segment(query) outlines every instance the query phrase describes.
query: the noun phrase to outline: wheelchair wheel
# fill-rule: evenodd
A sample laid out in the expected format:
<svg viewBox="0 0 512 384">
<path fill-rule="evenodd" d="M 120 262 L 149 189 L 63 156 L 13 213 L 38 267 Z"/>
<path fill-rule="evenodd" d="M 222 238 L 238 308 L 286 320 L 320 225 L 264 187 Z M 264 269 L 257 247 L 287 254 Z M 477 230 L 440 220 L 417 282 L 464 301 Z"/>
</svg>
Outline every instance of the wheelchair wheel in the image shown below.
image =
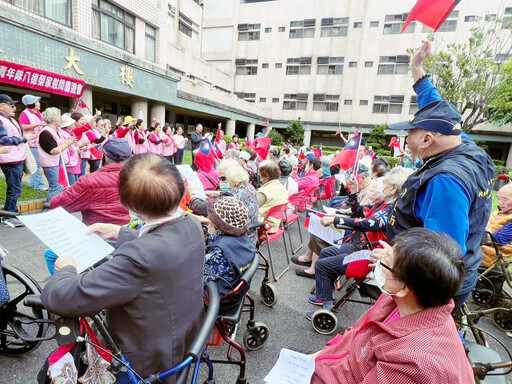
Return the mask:
<svg viewBox="0 0 512 384">
<path fill-rule="evenodd" d="M 477 285 L 472 292 L 472 297 L 475 302 L 480 305 L 491 306 L 496 299 L 494 286 L 490 280 L 490 279 L 484 276 L 479 276 Z"/>
<path fill-rule="evenodd" d="M 338 324 L 338 320 L 334 313 L 328 310 L 320 309 L 313 314 L 312 319 L 313 328 L 319 333 L 324 334 L 330 334 L 334 332 L 337 328 Z"/>
<path fill-rule="evenodd" d="M 25 307 L 22 302 L 26 296 L 33 294 L 41 294 L 41 289 L 37 283 L 31 276 L 20 270 L 9 266 L 3 265 L 1 269 L 12 299 L 0 308 L 0 354 L 13 356 L 26 354 L 39 346 L 41 342 L 26 342 L 20 339 L 15 333 L 11 325 L 16 323 L 18 328 L 21 327 L 26 333 L 32 337 L 43 337 L 46 333 L 48 325 L 39 323 L 31 323 L 31 321 L 38 319 L 48 320 L 48 312 L 43 309 Z"/>
<path fill-rule="evenodd" d="M 269 307 L 273 307 L 277 302 L 277 292 L 275 287 L 271 284 L 266 283 L 262 283 L 262 284 L 260 288 L 260 297 L 263 304 Z"/>
<path fill-rule="evenodd" d="M 500 329 L 504 331 L 512 331 L 512 314 L 508 311 L 499 311 L 494 313 L 493 318 L 494 324 Z"/>
<path fill-rule="evenodd" d="M 254 331 L 252 332 L 248 329 L 245 331 L 243 339 L 244 344 L 247 350 L 253 351 L 262 348 L 267 339 L 269 334 L 269 329 L 264 323 L 258 322 L 254 326 Z"/>
</svg>

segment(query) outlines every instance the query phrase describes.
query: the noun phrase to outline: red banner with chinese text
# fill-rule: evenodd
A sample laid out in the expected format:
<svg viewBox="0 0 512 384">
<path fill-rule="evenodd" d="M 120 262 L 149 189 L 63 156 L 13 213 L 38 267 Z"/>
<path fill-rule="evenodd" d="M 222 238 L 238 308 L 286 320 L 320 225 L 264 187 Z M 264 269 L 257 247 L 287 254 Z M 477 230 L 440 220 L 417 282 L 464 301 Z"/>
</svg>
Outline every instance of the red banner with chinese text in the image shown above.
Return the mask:
<svg viewBox="0 0 512 384">
<path fill-rule="evenodd" d="M 84 91 L 86 86 L 85 81 L 62 75 L 10 62 L 0 60 L 0 83 L 5 83 L 13 85 L 37 90 L 61 95 L 74 98 L 80 98 Z"/>
</svg>

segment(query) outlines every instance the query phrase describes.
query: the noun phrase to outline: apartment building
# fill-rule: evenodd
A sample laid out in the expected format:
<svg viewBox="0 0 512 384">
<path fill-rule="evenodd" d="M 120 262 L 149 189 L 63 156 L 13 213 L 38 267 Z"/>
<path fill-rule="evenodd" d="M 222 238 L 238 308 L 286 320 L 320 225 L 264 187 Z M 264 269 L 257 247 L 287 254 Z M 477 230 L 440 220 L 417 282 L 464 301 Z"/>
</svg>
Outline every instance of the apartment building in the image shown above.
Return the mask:
<svg viewBox="0 0 512 384">
<path fill-rule="evenodd" d="M 206 0 L 204 6 L 202 57 L 220 69 L 235 76 L 234 91 L 238 96 L 263 108 L 270 108 L 273 125 L 282 128 L 291 120 L 300 117 L 313 144 L 340 142 L 333 135 L 340 125 L 345 133 L 359 129 L 366 133 L 375 124 L 393 123 L 409 119 L 418 109 L 412 86 L 407 49 L 417 48 L 432 30 L 417 22 L 412 22 L 402 34 L 400 32 L 408 14 L 417 0 L 384 1 L 371 0 Z M 471 28 L 476 26 L 480 17 L 484 20 L 494 17 L 512 17 L 512 0 L 489 1 L 461 1 L 435 34 L 434 51 L 443 49 L 449 43 L 467 42 Z M 502 131 L 491 127 L 491 132 L 483 131 L 474 137 L 484 139 L 496 150 L 494 154 L 497 158 L 507 158 L 511 139 L 501 135 Z M 502 54 L 510 58 L 508 50 Z"/>
</svg>

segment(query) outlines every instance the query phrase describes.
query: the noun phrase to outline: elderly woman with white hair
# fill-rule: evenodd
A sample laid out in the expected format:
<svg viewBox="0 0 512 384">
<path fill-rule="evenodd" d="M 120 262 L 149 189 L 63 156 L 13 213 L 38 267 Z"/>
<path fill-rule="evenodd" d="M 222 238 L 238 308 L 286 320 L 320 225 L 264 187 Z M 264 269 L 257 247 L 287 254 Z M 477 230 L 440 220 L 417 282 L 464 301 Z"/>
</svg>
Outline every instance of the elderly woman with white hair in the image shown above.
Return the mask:
<svg viewBox="0 0 512 384">
<path fill-rule="evenodd" d="M 220 163 L 217 169 L 219 176 L 220 191 L 206 191 L 207 195 L 211 197 L 218 197 L 222 193 L 227 193 L 236 197 L 245 204 L 249 211 L 249 225 L 256 223 L 258 220 L 258 200 L 256 191 L 249 181 L 249 174 L 237 160 L 225 158 Z M 206 207 L 206 202 L 196 197 L 193 192 L 190 194 L 191 200 L 189 205 L 193 212 L 203 216 L 207 216 Z M 257 231 L 252 229 L 248 234 L 255 244 L 257 240 Z"/>
<path fill-rule="evenodd" d="M 62 123 L 62 118 L 60 109 L 54 107 L 50 107 L 45 110 L 43 114 L 43 118 L 47 125 L 41 130 L 37 144 L 41 167 L 42 167 L 49 184 L 49 188 L 46 201 L 48 202 L 55 196 L 62 192 L 63 188 L 58 182 L 59 174 L 59 168 L 60 154 L 62 153 L 64 163 L 68 162 L 68 156 L 67 149 L 77 142 L 77 138 L 74 136 L 66 138 L 62 133 L 60 127 Z"/>
</svg>

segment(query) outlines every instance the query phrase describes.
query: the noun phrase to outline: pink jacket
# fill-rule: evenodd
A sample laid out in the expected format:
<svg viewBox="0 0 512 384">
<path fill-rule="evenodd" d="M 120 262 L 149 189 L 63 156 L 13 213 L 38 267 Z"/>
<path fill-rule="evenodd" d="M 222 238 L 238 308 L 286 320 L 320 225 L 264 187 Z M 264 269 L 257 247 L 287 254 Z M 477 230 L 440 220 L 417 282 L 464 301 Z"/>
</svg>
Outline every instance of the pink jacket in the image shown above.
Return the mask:
<svg viewBox="0 0 512 384">
<path fill-rule="evenodd" d="M 306 173 L 304 177 L 302 178 L 298 178 L 297 174 L 293 174 L 292 177 L 297 181 L 298 187 L 299 192 L 304 190 L 306 193 L 312 188 L 319 187 L 320 183 L 319 177 L 317 171 L 311 171 L 307 173 Z"/>
<path fill-rule="evenodd" d="M 130 221 L 130 217 L 127 210 L 121 203 L 119 197 L 119 192 L 117 184 L 123 164 L 109 164 L 104 166 L 95 172 L 81 177 L 75 184 L 65 190 L 50 201 L 50 206 L 52 209 L 61 206 L 69 212 L 81 212 L 84 224 L 89 225 L 100 222 L 120 225 L 124 225 Z"/>
<path fill-rule="evenodd" d="M 316 359 L 315 372 L 311 380 L 311 384 L 365 383 L 394 384 L 399 383 L 474 384 L 473 373 L 451 315 L 454 304 L 452 300 L 448 305 L 429 308 L 384 324 L 384 321 L 397 306 L 390 296 L 383 294 L 372 308 L 359 318 L 352 328 L 347 329 L 344 335 L 338 335 L 327 344 Z"/>
</svg>

